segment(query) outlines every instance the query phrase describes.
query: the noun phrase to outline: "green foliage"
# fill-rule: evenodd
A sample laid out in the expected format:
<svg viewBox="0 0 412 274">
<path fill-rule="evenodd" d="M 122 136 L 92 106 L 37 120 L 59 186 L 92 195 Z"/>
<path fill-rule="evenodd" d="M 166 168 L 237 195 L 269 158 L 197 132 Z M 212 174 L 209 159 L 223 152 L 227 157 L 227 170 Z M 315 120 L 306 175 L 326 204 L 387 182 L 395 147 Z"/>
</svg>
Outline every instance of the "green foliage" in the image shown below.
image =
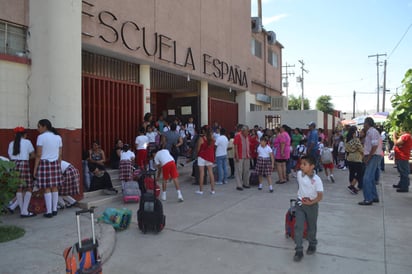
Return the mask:
<svg viewBox="0 0 412 274">
<path fill-rule="evenodd" d="M 303 97 L 299 96 L 298 98 L 292 95 L 290 95 L 288 99 L 288 109 L 291 110 L 301 110 L 301 98 Z M 310 108 L 310 101 L 306 98 L 304 98 L 304 109 L 307 110 Z"/>
<path fill-rule="evenodd" d="M 405 131 L 411 132 L 412 128 L 412 69 L 409 69 L 406 73 L 402 83 L 404 87 L 400 94 L 396 94 L 391 98 L 391 102 L 393 109 L 389 117 L 389 123 L 393 131 L 399 132 L 404 130 Z"/>
<path fill-rule="evenodd" d="M 334 110 L 334 106 L 331 101 L 332 99 L 330 95 L 321 95 L 317 100 L 316 105 L 316 109 L 325 113 L 332 114 L 333 114 Z"/>
<path fill-rule="evenodd" d="M 1 243 L 13 240 L 21 237 L 24 236 L 25 232 L 26 231 L 22 228 L 14 226 L 0 226 L 0 243 Z"/>
<path fill-rule="evenodd" d="M 15 165 L 14 162 L 8 161 L 0 160 L 0 208 L 3 208 L 7 206 L 9 201 L 15 196 L 15 193 L 20 185 L 24 183 L 19 177 L 20 173 L 14 170 Z"/>
</svg>

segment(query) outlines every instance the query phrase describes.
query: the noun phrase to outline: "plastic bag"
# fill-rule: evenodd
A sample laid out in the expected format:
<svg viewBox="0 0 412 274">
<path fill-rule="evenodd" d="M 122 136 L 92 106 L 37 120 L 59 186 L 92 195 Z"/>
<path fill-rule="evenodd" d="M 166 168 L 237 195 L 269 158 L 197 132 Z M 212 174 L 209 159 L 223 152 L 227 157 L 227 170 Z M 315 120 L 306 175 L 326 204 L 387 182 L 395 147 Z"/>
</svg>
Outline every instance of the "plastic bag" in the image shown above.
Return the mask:
<svg viewBox="0 0 412 274">
<path fill-rule="evenodd" d="M 115 230 L 124 230 L 128 228 L 130 224 L 132 215 L 132 211 L 130 209 L 124 208 L 120 209 L 114 208 L 106 208 L 102 215 L 98 218 L 99 223 L 101 221 L 110 224 L 114 227 Z"/>
</svg>

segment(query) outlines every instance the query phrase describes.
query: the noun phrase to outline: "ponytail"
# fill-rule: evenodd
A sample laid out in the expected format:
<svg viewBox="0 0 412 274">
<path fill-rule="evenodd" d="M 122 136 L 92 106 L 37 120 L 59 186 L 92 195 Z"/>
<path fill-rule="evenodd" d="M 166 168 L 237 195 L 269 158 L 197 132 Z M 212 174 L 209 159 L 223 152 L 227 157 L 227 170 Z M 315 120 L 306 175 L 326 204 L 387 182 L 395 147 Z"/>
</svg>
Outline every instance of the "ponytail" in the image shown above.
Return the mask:
<svg viewBox="0 0 412 274">
<path fill-rule="evenodd" d="M 56 129 L 52 126 L 51 122 L 47 119 L 42 119 L 40 120 L 39 120 L 38 124 L 42 126 L 45 126 L 47 129 L 49 131 L 55 134 L 55 135 L 59 135 L 59 134 Z"/>
<path fill-rule="evenodd" d="M 13 146 L 13 155 L 15 156 L 20 154 L 20 147 L 21 139 L 24 133 L 16 133 Z"/>
</svg>

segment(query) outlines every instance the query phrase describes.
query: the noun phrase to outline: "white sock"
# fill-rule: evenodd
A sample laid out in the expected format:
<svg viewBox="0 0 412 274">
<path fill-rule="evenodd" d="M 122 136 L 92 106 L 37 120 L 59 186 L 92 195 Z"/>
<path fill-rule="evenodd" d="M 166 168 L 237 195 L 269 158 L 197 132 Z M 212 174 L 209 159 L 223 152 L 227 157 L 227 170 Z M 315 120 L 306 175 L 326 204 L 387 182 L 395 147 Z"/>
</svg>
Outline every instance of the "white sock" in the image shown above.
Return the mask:
<svg viewBox="0 0 412 274">
<path fill-rule="evenodd" d="M 62 205 L 60 206 L 65 206 L 65 202 L 63 198 L 64 197 L 59 196 L 58 199 L 58 204 Z"/>
<path fill-rule="evenodd" d="M 181 189 L 177 190 L 177 193 L 178 197 L 182 196 L 181 190 L 179 190 Z"/>
<path fill-rule="evenodd" d="M 69 195 L 65 196 L 62 198 L 67 201 L 71 204 L 75 204 L 73 203 L 77 202 L 74 198 Z"/>
<path fill-rule="evenodd" d="M 13 201 L 12 201 L 10 205 L 9 204 L 9 208 L 12 210 L 15 210 L 19 205 L 17 201 L 17 199 Z"/>
<path fill-rule="evenodd" d="M 269 185 L 269 189 L 272 190 L 273 188 L 273 186 L 271 185 Z"/>
<path fill-rule="evenodd" d="M 49 192 L 45 193 L 44 192 L 44 196 L 46 207 L 47 212 L 46 210 L 47 215 L 52 213 L 52 194 Z"/>
<path fill-rule="evenodd" d="M 17 203 L 20 208 L 21 214 L 26 214 L 28 213 L 24 213 L 22 212 L 23 208 L 24 201 L 23 198 L 23 193 L 21 192 L 17 192 L 16 195 L 16 199 Z"/>
<path fill-rule="evenodd" d="M 59 194 L 58 196 L 58 192 L 52 192 L 52 211 L 57 211 L 58 200 Z"/>
<path fill-rule="evenodd" d="M 24 206 L 20 207 L 21 211 L 21 214 L 26 215 L 30 214 L 28 213 L 28 209 L 30 202 L 32 194 L 31 192 L 27 191 L 26 192 L 24 196 L 23 205 Z"/>
<path fill-rule="evenodd" d="M 262 188 L 264 186 L 261 184 L 259 184 L 258 188 Z"/>
</svg>

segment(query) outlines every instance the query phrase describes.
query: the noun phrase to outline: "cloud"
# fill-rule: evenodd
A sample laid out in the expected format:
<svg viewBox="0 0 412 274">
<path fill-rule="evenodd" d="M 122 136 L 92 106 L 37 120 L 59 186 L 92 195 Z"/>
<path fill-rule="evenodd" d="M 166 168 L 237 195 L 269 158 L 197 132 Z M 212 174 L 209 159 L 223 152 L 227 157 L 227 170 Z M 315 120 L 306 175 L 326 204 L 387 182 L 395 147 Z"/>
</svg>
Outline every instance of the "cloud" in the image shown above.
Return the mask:
<svg viewBox="0 0 412 274">
<path fill-rule="evenodd" d="M 272 23 L 280 20 L 286 17 L 288 17 L 288 14 L 278 14 L 280 15 L 275 15 L 271 17 L 264 17 L 262 18 L 263 24 L 264 25 L 268 25 Z"/>
</svg>

